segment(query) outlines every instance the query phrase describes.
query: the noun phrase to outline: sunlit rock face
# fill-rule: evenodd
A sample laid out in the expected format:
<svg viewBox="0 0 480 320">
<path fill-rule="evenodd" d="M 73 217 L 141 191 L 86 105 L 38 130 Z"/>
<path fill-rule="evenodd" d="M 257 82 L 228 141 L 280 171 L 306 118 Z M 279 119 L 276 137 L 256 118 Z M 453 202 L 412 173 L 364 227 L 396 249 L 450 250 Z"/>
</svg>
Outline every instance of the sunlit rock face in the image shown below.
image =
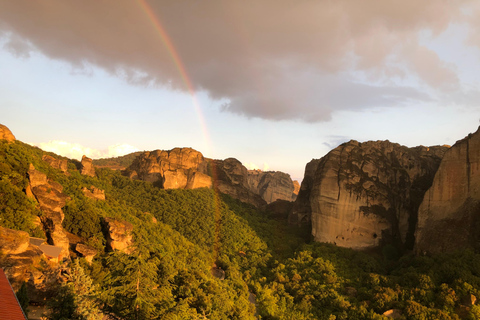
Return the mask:
<svg viewBox="0 0 480 320">
<path fill-rule="evenodd" d="M 312 162 L 308 172 L 315 170 L 311 184 L 309 199 L 311 212 L 312 234 L 316 241 L 334 243 L 339 246 L 357 249 L 367 249 L 377 247 L 385 243 L 392 243 L 412 249 L 417 216 L 417 210 L 425 192 L 430 186 L 441 159 L 448 147 L 421 147 L 410 148 L 386 141 L 372 141 L 361 143 L 352 140 L 331 151 L 316 164 Z M 308 194 L 307 185 L 304 192 Z"/>
<path fill-rule="evenodd" d="M 65 205 L 68 198 L 63 192 L 63 187 L 58 183 L 53 181 L 49 181 L 44 173 L 37 170 L 31 163 L 28 171 L 29 185 L 28 189 L 30 189 L 33 196 L 39 204 L 39 206 L 43 213 L 41 220 L 44 230 L 49 240 L 49 244 L 63 248 L 58 260 L 69 256 L 69 241 L 62 226 L 64 215 L 62 209 Z"/>
<path fill-rule="evenodd" d="M 288 174 L 282 172 L 276 171 L 249 170 L 247 178 L 248 185 L 250 190 L 259 195 L 268 203 L 271 203 L 277 200 L 281 200 L 294 201 L 296 197 L 294 183 Z"/>
<path fill-rule="evenodd" d="M 258 206 L 265 205 L 265 201 L 260 196 L 249 189 L 248 180 L 248 170 L 237 160 L 233 158 L 229 158 L 224 160 L 213 160 L 205 158 L 200 152 L 190 148 L 176 148 L 169 151 L 158 150 L 150 152 L 145 152 L 139 155 L 134 161 L 131 166 L 126 169 L 124 173 L 133 179 L 138 179 L 154 183 L 156 185 L 165 189 L 193 189 L 205 187 L 211 188 L 214 187 L 218 190 L 242 201 Z"/>
<path fill-rule="evenodd" d="M 459 141 L 447 151 L 441 162 L 430 189 L 426 192 L 418 214 L 418 225 L 415 235 L 416 239 L 415 250 L 418 254 L 445 252 L 466 248 L 480 249 L 480 235 L 479 231 L 480 225 L 480 130 Z"/>
<path fill-rule="evenodd" d="M 67 173 L 68 171 L 68 162 L 65 158 L 64 160 L 54 158 L 54 157 L 47 155 L 43 155 L 42 160 L 49 164 L 53 168 L 61 170 L 63 173 Z"/>
<path fill-rule="evenodd" d="M 126 171 L 127 175 L 134 179 L 138 179 L 154 183 L 166 189 L 180 188 L 185 189 L 191 189 L 205 187 L 212 187 L 212 182 L 211 177 L 205 174 L 206 168 L 206 164 L 205 159 L 201 153 L 191 148 L 175 148 L 169 151 L 157 150 L 140 154 Z"/>
<path fill-rule="evenodd" d="M 9 129 L 9 128 L 1 124 L 0 125 L 0 140 L 5 140 L 9 142 L 13 142 L 17 139 L 15 137 Z"/>
<path fill-rule="evenodd" d="M 82 155 L 81 166 L 81 173 L 82 175 L 86 175 L 91 177 L 95 177 L 95 169 L 92 163 L 92 159 L 89 158 L 84 155 L 83 157 Z"/>
</svg>

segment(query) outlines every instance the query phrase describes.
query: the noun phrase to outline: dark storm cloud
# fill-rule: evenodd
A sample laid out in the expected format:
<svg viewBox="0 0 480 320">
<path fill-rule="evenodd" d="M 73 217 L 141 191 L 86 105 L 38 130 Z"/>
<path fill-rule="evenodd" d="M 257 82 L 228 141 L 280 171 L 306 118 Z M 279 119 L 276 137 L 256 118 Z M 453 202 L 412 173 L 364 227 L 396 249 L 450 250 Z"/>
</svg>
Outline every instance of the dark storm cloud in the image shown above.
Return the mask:
<svg viewBox="0 0 480 320">
<path fill-rule="evenodd" d="M 464 1 L 411 0 L 403 1 L 370 0 L 366 1 L 294 1 L 280 0 L 252 1 L 205 1 L 152 1 L 148 2 L 169 36 L 195 88 L 207 91 L 212 98 L 229 100 L 222 109 L 246 116 L 277 120 L 294 119 L 305 121 L 327 121 L 334 110 L 360 110 L 364 108 L 398 106 L 408 102 L 430 100 L 427 94 L 406 84 L 398 85 L 388 79 L 403 79 L 407 73 L 429 90 L 455 90 L 460 84 L 453 67 L 443 62 L 434 51 L 419 44 L 419 32 L 427 30 L 433 35 L 440 34 L 452 23 L 464 19 L 460 9 Z M 67 61 L 77 68 L 87 64 L 93 64 L 134 83 L 155 83 L 182 90 L 187 90 L 178 67 L 141 1 L 45 0 L 41 1 L 19 0 L 0 0 L 0 31 L 9 38 L 8 48 L 17 55 L 24 56 L 34 49 L 53 59 Z M 357 72 L 367 76 L 375 85 L 362 83 L 355 79 Z M 473 35 L 471 42 L 478 41 Z M 476 26 L 479 20 L 471 22 Z"/>
</svg>

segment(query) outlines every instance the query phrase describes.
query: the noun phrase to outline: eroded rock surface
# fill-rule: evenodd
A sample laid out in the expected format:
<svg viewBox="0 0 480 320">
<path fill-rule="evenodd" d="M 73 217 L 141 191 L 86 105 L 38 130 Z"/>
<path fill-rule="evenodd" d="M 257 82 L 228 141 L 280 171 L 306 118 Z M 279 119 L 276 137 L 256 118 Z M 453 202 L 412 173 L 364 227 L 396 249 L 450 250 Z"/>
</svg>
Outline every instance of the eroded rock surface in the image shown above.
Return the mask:
<svg viewBox="0 0 480 320">
<path fill-rule="evenodd" d="M 418 254 L 445 252 L 467 248 L 480 249 L 480 235 L 478 231 L 480 226 L 480 130 L 459 141 L 447 151 L 441 162 L 430 189 L 426 192 L 418 214 L 418 225 L 415 235 L 416 239 L 415 250 Z"/>
<path fill-rule="evenodd" d="M 117 250 L 122 251 L 126 253 L 131 253 L 133 250 L 133 242 L 132 237 L 133 225 L 128 222 L 106 217 L 104 220 L 104 224 L 106 231 L 107 235 L 106 239 L 107 241 L 107 245 L 110 250 Z"/>
<path fill-rule="evenodd" d="M 4 228 L 0 226 L 0 254 L 6 255 L 11 254 L 18 254 L 22 253 L 26 251 L 29 245 L 29 236 L 27 232 L 15 230 Z"/>
<path fill-rule="evenodd" d="M 69 242 L 65 231 L 62 226 L 64 215 L 62 209 L 65 205 L 66 201 L 68 197 L 62 193 L 63 188 L 60 184 L 53 181 L 48 181 L 46 175 L 40 171 L 36 170 L 34 166 L 30 163 L 28 174 L 30 185 L 30 190 L 39 204 L 40 208 L 44 214 L 41 218 L 42 224 L 48 238 L 49 244 L 62 247 L 62 251 L 58 259 L 60 260 L 65 257 L 69 257 Z"/>
<path fill-rule="evenodd" d="M 42 158 L 42 160 L 46 162 L 52 167 L 56 169 L 58 169 L 65 173 L 69 172 L 68 171 L 68 163 L 66 159 L 63 160 L 54 158 L 54 157 L 48 155 L 44 155 Z"/>
<path fill-rule="evenodd" d="M 133 179 L 138 179 L 151 182 L 166 189 L 178 188 L 187 189 L 192 189 L 204 187 L 215 187 L 221 192 L 226 193 L 239 200 L 259 206 L 265 205 L 265 201 L 260 196 L 249 189 L 247 177 L 249 172 L 238 160 L 231 158 L 224 160 L 213 160 L 205 158 L 200 152 L 190 148 L 176 148 L 169 151 L 157 150 L 140 154 L 130 167 L 123 172 Z"/>
<path fill-rule="evenodd" d="M 9 129 L 9 128 L 1 124 L 0 125 L 0 140 L 5 140 L 9 142 L 13 142 L 17 139 L 15 137 Z"/>
<path fill-rule="evenodd" d="M 83 157 L 82 155 L 81 166 L 81 174 L 93 177 L 95 177 L 95 169 L 92 163 L 92 159 L 89 158 L 84 155 Z"/>
<path fill-rule="evenodd" d="M 361 143 L 353 140 L 338 147 L 330 152 L 318 162 L 311 187 L 309 201 L 311 207 L 312 233 L 316 241 L 334 243 L 339 246 L 361 249 L 367 249 L 379 246 L 386 242 L 409 248 L 413 247 L 415 227 L 417 218 L 417 210 L 425 192 L 430 186 L 446 147 L 421 147 L 410 148 L 386 141 L 372 141 Z M 299 195 L 300 202 L 306 200 Z"/>
<path fill-rule="evenodd" d="M 281 200 L 294 201 L 296 197 L 294 184 L 289 175 L 285 173 L 277 171 L 269 171 L 265 172 L 260 170 L 249 170 L 248 173 L 247 180 L 250 190 L 259 195 L 268 203 L 271 203 L 277 200 Z"/>
<path fill-rule="evenodd" d="M 231 195 L 231 196 L 244 202 L 252 204 L 257 207 L 265 206 L 266 202 L 258 194 L 250 190 L 248 182 L 248 170 L 241 162 L 234 158 L 228 158 L 224 160 L 213 160 L 211 164 L 211 171 L 214 171 L 215 178 L 215 186 L 220 192 Z"/>
<path fill-rule="evenodd" d="M 95 255 L 99 252 L 95 249 L 89 246 L 85 245 L 81 243 L 77 243 L 75 247 L 75 251 L 81 254 L 85 258 L 87 262 L 91 263 Z"/>
<path fill-rule="evenodd" d="M 306 166 L 303 180 L 299 190 L 292 210 L 288 218 L 290 224 L 297 225 L 305 225 L 311 223 L 311 215 L 310 194 L 313 186 L 313 182 L 316 170 L 321 159 L 312 159 Z"/>
<path fill-rule="evenodd" d="M 134 179 L 138 179 L 158 184 L 162 187 L 166 189 L 178 188 L 189 189 L 204 187 L 212 187 L 212 182 L 211 177 L 205 174 L 206 166 L 205 159 L 201 153 L 191 148 L 175 148 L 169 151 L 158 150 L 150 152 L 144 152 L 137 157 L 132 164 L 126 171 L 127 175 Z"/>
</svg>

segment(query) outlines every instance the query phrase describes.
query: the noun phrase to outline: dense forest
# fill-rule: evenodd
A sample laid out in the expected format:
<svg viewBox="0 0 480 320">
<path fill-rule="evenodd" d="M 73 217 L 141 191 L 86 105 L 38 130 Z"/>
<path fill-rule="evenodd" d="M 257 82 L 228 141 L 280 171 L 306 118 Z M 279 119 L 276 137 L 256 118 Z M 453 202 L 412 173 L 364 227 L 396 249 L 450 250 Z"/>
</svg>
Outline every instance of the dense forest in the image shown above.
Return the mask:
<svg viewBox="0 0 480 320">
<path fill-rule="evenodd" d="M 24 195 L 28 182 L 27 173 L 30 164 L 64 187 L 63 191 L 69 198 L 63 210 L 65 217 L 63 225 L 67 231 L 81 238 L 82 242 L 99 250 L 91 264 L 72 253 L 72 259 L 63 263 L 69 266 L 69 280 L 58 287 L 54 298 L 49 301 L 49 319 L 101 319 L 104 314 L 113 319 L 348 319 L 388 319 L 384 313 L 388 311 L 398 319 L 480 319 L 480 307 L 470 302 L 480 295 L 480 254 L 470 251 L 431 256 L 400 255 L 393 246 L 386 245 L 378 252 L 360 252 L 310 241 L 309 230 L 288 225 L 284 219 L 270 217 L 262 211 L 211 189 L 179 190 L 163 190 L 147 182 L 130 180 L 118 171 L 97 167 L 96 177 L 80 175 L 78 161 L 68 160 L 68 175 L 51 167 L 41 159 L 44 154 L 62 158 L 18 141 L 10 143 L 0 140 L 0 227 L 26 231 L 32 236 L 45 237 L 42 230 L 33 223 L 35 217 L 42 215 L 35 202 Z M 130 253 L 107 251 L 102 221 L 108 217 L 123 220 L 133 224 L 134 250 Z M 86 197 L 80 189 L 93 186 L 105 191 L 105 201 L 99 201 Z M 224 277 L 213 276 L 212 270 L 222 270 Z"/>
</svg>

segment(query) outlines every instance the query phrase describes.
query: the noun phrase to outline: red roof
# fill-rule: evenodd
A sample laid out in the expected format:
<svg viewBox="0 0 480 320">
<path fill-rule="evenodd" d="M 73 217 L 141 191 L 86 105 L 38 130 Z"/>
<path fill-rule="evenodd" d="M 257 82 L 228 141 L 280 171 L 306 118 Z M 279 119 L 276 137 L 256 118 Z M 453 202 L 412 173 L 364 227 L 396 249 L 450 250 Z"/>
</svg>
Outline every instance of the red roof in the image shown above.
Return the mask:
<svg viewBox="0 0 480 320">
<path fill-rule="evenodd" d="M 0 267 L 0 320 L 27 320 L 17 300 L 14 292 L 3 270 Z"/>
</svg>

